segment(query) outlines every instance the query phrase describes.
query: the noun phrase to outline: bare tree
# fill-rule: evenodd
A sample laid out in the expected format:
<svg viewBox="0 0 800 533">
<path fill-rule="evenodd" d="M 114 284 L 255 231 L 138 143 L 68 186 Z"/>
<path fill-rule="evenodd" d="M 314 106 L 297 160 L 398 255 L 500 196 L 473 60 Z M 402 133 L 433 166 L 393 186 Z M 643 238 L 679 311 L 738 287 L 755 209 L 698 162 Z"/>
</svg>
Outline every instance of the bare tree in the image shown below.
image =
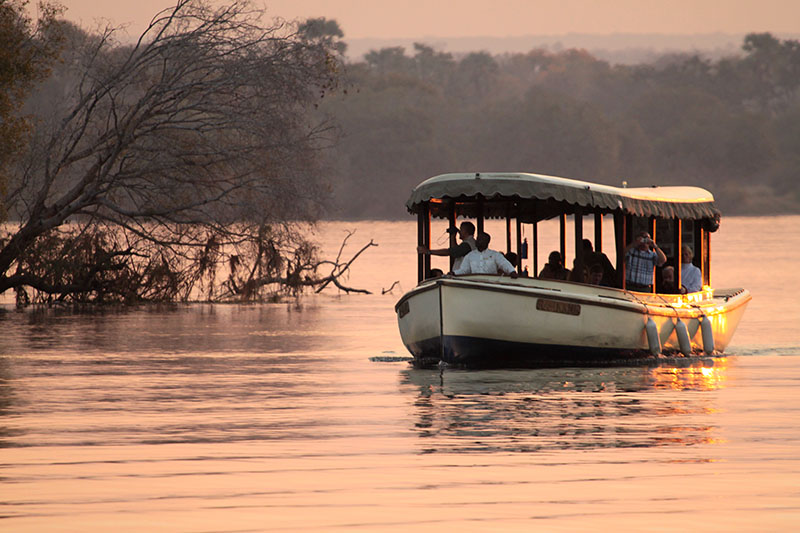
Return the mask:
<svg viewBox="0 0 800 533">
<path fill-rule="evenodd" d="M 295 26 L 275 21 L 265 28 L 262 13 L 241 0 L 214 9 L 201 0 L 180 0 L 173 8 L 158 13 L 133 47 L 117 45 L 113 29 L 72 42 L 72 54 L 63 64 L 70 84 L 53 109 L 38 109 L 40 120 L 27 158 L 10 185 L 6 199 L 11 219 L 19 222 L 0 236 L 0 292 L 28 287 L 47 299 L 187 299 L 201 284 L 210 299 L 221 290 L 216 284 L 217 268 L 222 264 L 251 270 L 253 277 L 280 280 L 291 264 L 302 264 L 314 278 L 316 249 L 300 236 L 301 224 L 313 221 L 328 190 L 320 178 L 317 154 L 330 131 L 326 123 L 310 119 L 317 101 L 337 85 L 338 56 L 323 43 L 302 38 Z M 64 268 L 51 269 L 41 259 L 50 257 Z"/>
</svg>

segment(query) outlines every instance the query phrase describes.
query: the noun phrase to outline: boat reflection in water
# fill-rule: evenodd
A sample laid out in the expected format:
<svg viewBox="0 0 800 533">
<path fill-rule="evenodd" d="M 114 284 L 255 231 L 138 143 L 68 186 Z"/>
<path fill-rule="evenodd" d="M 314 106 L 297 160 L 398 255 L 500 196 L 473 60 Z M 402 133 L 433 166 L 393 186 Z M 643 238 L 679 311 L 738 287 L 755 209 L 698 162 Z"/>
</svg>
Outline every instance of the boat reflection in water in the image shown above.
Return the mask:
<svg viewBox="0 0 800 533">
<path fill-rule="evenodd" d="M 415 425 L 424 453 L 531 452 L 555 450 L 697 445 L 718 443 L 721 439 L 713 422 L 713 414 L 719 410 L 714 404 L 713 396 L 686 394 L 686 391 L 712 391 L 725 387 L 728 358 L 698 359 L 688 366 L 469 371 L 447 369 L 443 372 L 432 370 L 410 369 L 403 372 L 403 385 L 418 390 L 415 402 L 416 421 Z"/>
</svg>

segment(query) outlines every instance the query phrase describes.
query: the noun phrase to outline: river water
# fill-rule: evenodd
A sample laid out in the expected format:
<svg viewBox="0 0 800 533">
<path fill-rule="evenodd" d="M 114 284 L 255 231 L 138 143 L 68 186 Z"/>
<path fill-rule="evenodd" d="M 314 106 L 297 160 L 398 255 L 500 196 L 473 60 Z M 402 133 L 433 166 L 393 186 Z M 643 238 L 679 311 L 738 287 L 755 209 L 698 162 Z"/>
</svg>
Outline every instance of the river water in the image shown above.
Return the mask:
<svg viewBox="0 0 800 533">
<path fill-rule="evenodd" d="M 175 531 L 188 532 L 319 531 L 574 531 L 615 529 L 625 531 L 790 531 L 800 525 L 800 340 L 795 269 L 800 263 L 800 217 L 724 218 L 721 230 L 713 236 L 713 280 L 716 287 L 746 286 L 754 297 L 725 357 L 686 366 L 488 371 L 416 370 L 409 366 L 396 326 L 393 303 L 415 283 L 415 229 L 412 223 L 362 222 L 324 224 L 318 236 L 334 254 L 346 229 L 356 229 L 348 250 L 372 240 L 379 244 L 357 260 L 347 284 L 375 292 L 371 295 L 341 295 L 334 291 L 288 303 L 256 305 L 196 305 L 86 314 L 0 311 L 0 531 Z"/>
</svg>

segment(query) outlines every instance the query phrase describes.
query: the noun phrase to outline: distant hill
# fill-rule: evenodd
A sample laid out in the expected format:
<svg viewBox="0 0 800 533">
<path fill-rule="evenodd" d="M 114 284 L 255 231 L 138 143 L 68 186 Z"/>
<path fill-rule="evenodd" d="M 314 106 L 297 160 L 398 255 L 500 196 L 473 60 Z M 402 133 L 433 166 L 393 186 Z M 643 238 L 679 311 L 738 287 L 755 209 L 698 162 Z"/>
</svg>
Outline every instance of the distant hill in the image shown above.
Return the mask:
<svg viewBox="0 0 800 533">
<path fill-rule="evenodd" d="M 635 64 L 649 62 L 664 54 L 680 52 L 697 52 L 711 59 L 718 59 L 725 56 L 738 55 L 745 34 L 716 33 L 683 35 L 669 34 L 587 34 L 571 33 L 558 35 L 535 35 L 510 37 L 462 37 L 444 38 L 438 37 L 345 39 L 348 45 L 347 56 L 352 61 L 360 61 L 364 54 L 374 49 L 399 46 L 406 48 L 408 56 L 413 54 L 413 43 L 422 42 L 440 51 L 449 52 L 455 55 L 477 51 L 486 51 L 494 55 L 525 52 L 537 48 L 545 48 L 555 52 L 573 48 L 585 49 L 597 58 L 616 64 Z M 800 39 L 799 34 L 774 34 L 783 39 Z"/>
</svg>

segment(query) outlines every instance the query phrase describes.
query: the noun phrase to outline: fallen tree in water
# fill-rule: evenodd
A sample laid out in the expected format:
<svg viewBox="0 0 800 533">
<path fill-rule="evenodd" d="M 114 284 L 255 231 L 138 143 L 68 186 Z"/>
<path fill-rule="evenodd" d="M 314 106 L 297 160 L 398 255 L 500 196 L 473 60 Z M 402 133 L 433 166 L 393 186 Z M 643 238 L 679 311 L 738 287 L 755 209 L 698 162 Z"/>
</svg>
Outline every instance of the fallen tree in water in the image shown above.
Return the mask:
<svg viewBox="0 0 800 533">
<path fill-rule="evenodd" d="M 20 153 L 1 202 L 12 222 L 0 227 L 0 294 L 15 289 L 18 303 L 181 301 L 193 300 L 260 300 L 332 283 L 350 291 L 340 281 L 349 264 L 339 257 L 326 277 L 318 269 L 332 263 L 320 259 L 317 248 L 303 236 L 319 215 L 328 190 L 317 155 L 330 140 L 331 126 L 315 114 L 318 100 L 336 88 L 341 58 L 333 40 L 304 32 L 304 27 L 280 22 L 264 25 L 261 13 L 244 0 L 213 7 L 200 0 L 179 0 L 175 6 L 157 14 L 134 46 L 115 43 L 113 28 L 93 36 L 64 25 L 62 61 L 53 66 L 52 84 L 45 83 L 34 96 L 36 115 L 28 145 Z"/>
<path fill-rule="evenodd" d="M 238 243 L 223 243 L 216 235 L 210 235 L 203 247 L 181 247 L 166 243 L 154 244 L 152 231 L 146 239 L 117 228 L 100 231 L 96 225 L 71 224 L 44 234 L 17 259 L 17 273 L 10 277 L 15 283 L 17 305 L 41 304 L 118 303 L 205 301 L 209 302 L 274 301 L 285 296 L 296 297 L 308 289 L 319 292 L 331 284 L 343 292 L 370 293 L 344 284 L 350 266 L 366 249 L 377 245 L 372 240 L 346 259 L 342 257 L 352 232 L 343 240 L 337 257 L 332 260 L 321 259 L 318 247 L 295 233 L 297 228 L 281 228 L 261 227 L 254 239 L 249 231 L 238 231 L 242 238 Z"/>
</svg>

